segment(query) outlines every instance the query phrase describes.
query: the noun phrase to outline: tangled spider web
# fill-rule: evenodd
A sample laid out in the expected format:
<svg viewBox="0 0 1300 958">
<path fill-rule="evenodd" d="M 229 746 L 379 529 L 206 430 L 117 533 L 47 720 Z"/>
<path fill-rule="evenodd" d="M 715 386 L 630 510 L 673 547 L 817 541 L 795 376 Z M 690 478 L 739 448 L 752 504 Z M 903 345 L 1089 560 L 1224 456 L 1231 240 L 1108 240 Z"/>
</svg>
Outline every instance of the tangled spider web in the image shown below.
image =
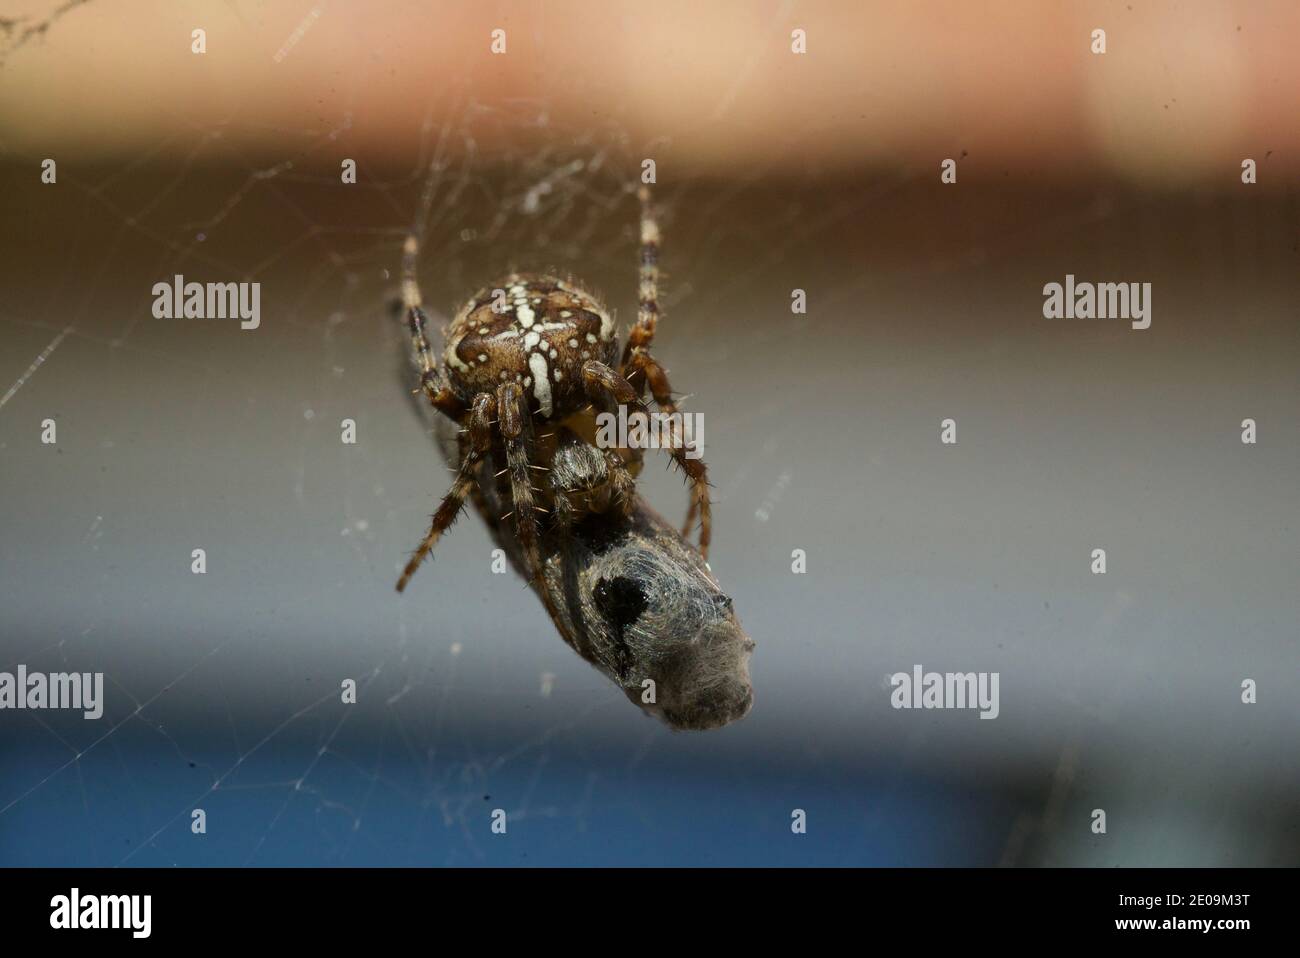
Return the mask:
<svg viewBox="0 0 1300 958">
<path fill-rule="evenodd" d="M 634 145 L 620 129 L 557 130 L 543 101 L 486 103 L 453 93 L 457 102 L 432 104 L 408 172 L 373 176 L 346 114 L 328 130 L 273 130 L 286 155 L 270 165 L 240 155 L 237 118 L 217 128 L 184 128 L 126 166 L 62 177 L 84 220 L 59 267 L 58 292 L 2 318 L 17 353 L 46 340 L 3 399 L 14 418 L 48 409 L 83 479 L 38 493 L 46 466 L 32 460 L 9 480 L 36 515 L 65 517 L 61 530 L 14 529 L 33 545 L 29 598 L 9 608 L 5 667 L 105 672 L 104 718 L 30 711 L 5 727 L 6 785 L 0 800 L 5 859 L 15 863 L 169 864 L 364 863 L 396 864 L 608 860 L 610 842 L 579 842 L 594 818 L 616 822 L 614 849 L 642 849 L 642 826 L 694 803 L 702 784 L 691 784 L 700 755 L 665 756 L 686 784 L 670 794 L 639 795 L 640 768 L 667 736 L 563 646 L 515 575 L 493 575 L 489 543 L 474 520 L 462 521 L 406 599 L 391 594 L 393 576 L 449 477 L 411 403 L 405 335 L 391 312 L 401 240 L 413 225 L 425 240 L 420 279 L 435 311 L 507 268 L 540 267 L 570 272 L 606 291 L 616 311 L 634 305 L 635 221 L 630 191 L 654 143 Z M 261 283 L 265 315 L 259 330 L 157 321 L 150 313 L 152 284 L 179 273 L 190 279 Z M 105 399 L 93 414 L 54 399 L 88 379 Z M 730 363 L 732 350 L 712 335 L 694 366 Z M 756 173 L 711 198 L 715 211 L 737 202 Z M 688 275 L 664 300 L 669 311 L 695 294 Z M 340 159 L 359 157 L 357 183 L 340 185 Z M 681 495 L 671 477 L 647 477 L 652 494 Z M 514 842 L 496 841 L 489 822 L 500 808 Z M 681 184 L 661 192 L 669 233 Z M 713 236 L 681 251 L 707 264 Z M 340 443 L 339 424 L 357 422 L 357 445 Z M 342 702 L 341 682 L 356 682 L 356 704 Z M 204 550 L 207 571 L 192 573 L 193 548 Z M 53 564 L 74 590 L 49 585 Z M 666 855 L 688 856 L 686 835 Z M 684 330 L 668 339 L 690 348 Z"/>
<path fill-rule="evenodd" d="M 174 448 L 222 421 L 245 463 L 274 457 L 302 526 L 331 521 L 335 567 L 329 581 L 266 582 L 263 606 L 247 573 L 215 574 L 223 548 L 211 524 L 202 544 L 214 567 L 196 583 L 224 577 L 215 606 L 196 596 L 119 623 L 108 609 L 84 610 L 79 637 L 41 642 L 77 614 L 67 605 L 31 611 L 27 639 L 10 642 L 5 665 L 105 671 L 108 685 L 104 718 L 84 725 L 32 710 L 8 746 L 10 771 L 0 813 L 11 846 L 17 820 L 58 811 L 56 835 L 90 829 L 103 836 L 86 847 L 10 849 L 10 860 L 145 863 L 376 860 L 356 845 L 388 816 L 373 811 L 379 792 L 410 804 L 407 840 L 418 847 L 423 828 L 451 836 L 406 861 L 481 861 L 490 832 L 474 827 L 500 806 L 516 831 L 536 820 L 562 818 L 581 829 L 585 795 L 549 794 L 543 784 L 549 744 L 598 706 L 553 688 L 558 676 L 537 664 L 531 690 L 459 663 L 474 640 L 456 622 L 467 615 L 482 621 L 495 603 L 513 606 L 513 621 L 490 626 L 528 632 L 538 611 L 501 577 L 473 577 L 472 609 L 455 609 L 426 643 L 428 606 L 372 596 L 386 622 L 365 621 L 348 640 L 316 633 L 323 599 L 401 559 L 378 529 L 398 529 L 408 549 L 446 473 L 398 397 L 411 385 L 399 357 L 400 330 L 387 314 L 400 242 L 425 197 L 431 256 L 423 268 L 430 289 L 463 290 L 478 257 L 544 255 L 558 265 L 613 263 L 615 250 L 628 254 L 627 229 L 610 229 L 627 171 L 609 172 L 618 138 L 565 138 L 547 130 L 544 104 L 518 103 L 494 107 L 468 101 L 452 121 L 423 130 L 421 153 L 408 176 L 373 183 L 364 173 L 345 201 L 335 171 L 348 123 L 308 136 L 292 156 L 267 168 L 244 163 L 229 147 L 223 130 L 181 130 L 153 156 L 74 187 L 113 239 L 73 253 L 66 267 L 94 277 L 80 306 L 56 310 L 71 317 L 5 395 L 4 402 L 41 402 L 60 377 L 36 374 L 49 359 L 109 366 L 103 384 L 110 392 L 135 375 L 178 400 L 176 417 L 126 401 L 114 411 Z M 156 335 L 143 293 L 126 275 L 141 268 L 166 278 L 175 272 L 259 282 L 274 300 L 259 354 L 276 354 L 261 373 L 228 375 L 232 354 L 181 340 Z M 469 740 L 451 717 L 486 692 L 489 697 L 559 702 L 531 728 Z M 80 543 L 92 556 L 149 546 L 107 505 L 98 505 Z M 361 457 L 323 450 L 321 426 L 340 392 L 362 426 Z M 381 479 L 389 467 L 369 429 L 411 452 L 419 492 L 400 501 Z M 244 410 L 283 400 L 299 409 L 274 437 L 236 436 Z M 516 153 L 497 156 L 504 178 L 484 170 L 475 141 L 489 126 L 523 131 Z M 103 576 L 104 593 L 151 591 L 142 567 Z M 204 512 L 204 469 L 188 478 L 187 511 Z M 105 435 L 99 447 L 150 457 L 129 439 Z M 249 572 L 280 549 L 244 544 Z M 598 686 L 594 675 L 553 666 L 584 692 Z M 455 572 L 467 553 L 452 545 L 434 573 Z M 278 639 L 252 635 L 254 618 L 278 619 Z M 342 704 L 341 679 L 354 680 L 358 705 Z M 259 693 L 231 690 L 251 667 Z M 399 781 L 384 771 L 396 761 L 419 771 Z M 46 323 L 24 324 L 11 314 L 5 321 L 38 338 Z M 178 368 L 181 381 L 159 382 L 158 368 Z M 206 833 L 191 829 L 196 808 L 208 815 Z M 475 567 L 490 568 L 480 532 Z M 291 849 L 306 825 L 311 850 Z M 210 461 L 217 448 L 201 444 L 191 452 Z M 88 297 L 113 303 L 95 316 Z M 326 507 L 322 484 L 342 496 Z M 184 640 L 140 633 L 183 631 Z M 504 778 L 514 786 L 492 801 Z M 283 551 L 284 568 L 302 567 Z M 397 422 L 371 427 L 384 414 Z M 157 185 L 141 198 L 141 181 Z"/>
</svg>

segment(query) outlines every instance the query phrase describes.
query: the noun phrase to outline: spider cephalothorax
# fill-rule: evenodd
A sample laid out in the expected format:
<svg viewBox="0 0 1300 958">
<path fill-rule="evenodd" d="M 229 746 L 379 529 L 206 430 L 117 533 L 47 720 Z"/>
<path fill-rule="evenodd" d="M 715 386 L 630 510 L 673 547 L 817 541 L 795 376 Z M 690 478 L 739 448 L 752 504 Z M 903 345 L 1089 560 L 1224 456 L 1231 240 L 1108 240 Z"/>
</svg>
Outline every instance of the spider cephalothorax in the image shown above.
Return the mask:
<svg viewBox="0 0 1300 958">
<path fill-rule="evenodd" d="M 405 245 L 403 295 L 422 389 L 434 407 L 461 426 L 462 436 L 459 470 L 426 535 L 398 581 L 399 592 L 459 512 L 487 466 L 508 485 L 516 533 L 530 579 L 540 580 L 539 515 L 553 515 L 552 524 L 567 528 L 584 515 L 616 507 L 630 513 L 634 478 L 644 454 L 640 448 L 598 449 L 591 445 L 596 414 L 630 406 L 643 413 L 647 389 L 662 411 L 677 412 L 666 373 L 650 352 L 658 320 L 658 229 L 651 211 L 648 188 L 640 189 L 641 219 L 638 315 L 620 359 L 614 320 L 604 304 L 577 282 L 543 274 L 517 273 L 479 291 L 460 309 L 444 331 L 443 363 L 436 363 L 426 333 L 427 320 L 414 274 L 419 243 L 412 235 Z M 706 467 L 682 441 L 668 449 L 693 486 L 687 527 L 700 517 L 700 555 L 707 555 L 711 524 Z M 543 599 L 558 622 L 557 611 L 543 589 Z"/>
</svg>

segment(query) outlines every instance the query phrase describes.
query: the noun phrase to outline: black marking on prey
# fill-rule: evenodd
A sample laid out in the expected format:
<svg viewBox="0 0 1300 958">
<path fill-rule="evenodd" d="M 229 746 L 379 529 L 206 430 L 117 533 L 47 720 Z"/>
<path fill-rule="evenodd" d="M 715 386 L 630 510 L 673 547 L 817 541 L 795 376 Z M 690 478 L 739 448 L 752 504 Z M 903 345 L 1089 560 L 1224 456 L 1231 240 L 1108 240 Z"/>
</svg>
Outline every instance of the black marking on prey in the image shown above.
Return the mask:
<svg viewBox="0 0 1300 958">
<path fill-rule="evenodd" d="M 625 631 L 628 626 L 634 624 L 648 606 L 643 585 L 635 580 L 624 576 L 617 576 L 612 579 L 600 579 L 593 590 L 593 598 L 597 609 L 612 627 L 620 655 L 620 676 L 625 677 L 632 660 L 631 651 L 626 642 Z"/>
<path fill-rule="evenodd" d="M 621 634 L 626 627 L 636 621 L 647 606 L 644 588 L 640 583 L 628 577 L 617 576 L 612 579 L 602 579 L 595 585 L 594 596 L 597 607 L 605 617 Z"/>
</svg>

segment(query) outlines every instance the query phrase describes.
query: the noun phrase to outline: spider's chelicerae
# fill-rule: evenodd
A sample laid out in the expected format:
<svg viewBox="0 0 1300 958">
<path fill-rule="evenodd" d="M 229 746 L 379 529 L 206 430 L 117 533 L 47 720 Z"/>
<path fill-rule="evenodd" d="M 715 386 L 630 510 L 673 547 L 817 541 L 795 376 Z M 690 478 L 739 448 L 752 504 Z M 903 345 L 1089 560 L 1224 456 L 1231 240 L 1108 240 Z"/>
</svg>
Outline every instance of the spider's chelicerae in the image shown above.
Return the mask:
<svg viewBox="0 0 1300 958">
<path fill-rule="evenodd" d="M 427 320 L 414 274 L 418 248 L 413 236 L 404 248 L 403 295 L 421 387 L 433 406 L 461 427 L 461 455 L 456 477 L 434 515 L 428 532 L 401 575 L 396 588 L 401 591 L 464 506 L 483 463 L 504 461 L 503 473 L 508 473 L 514 527 L 529 577 L 536 582 L 542 575 L 539 516 L 565 527 L 590 513 L 634 509 L 634 482 L 642 463 L 642 449 L 597 449 L 594 443 L 596 411 L 616 412 L 620 405 L 643 411 L 646 390 L 665 413 L 677 412 L 666 372 L 651 353 L 658 319 L 658 227 L 652 212 L 648 187 L 639 189 L 640 217 L 639 313 L 621 353 L 614 320 L 603 302 L 576 282 L 548 274 L 514 273 L 476 293 L 457 313 L 445 330 L 442 363 L 436 362 L 426 336 Z M 684 471 L 692 489 L 686 527 L 700 519 L 699 552 L 706 557 L 712 528 L 707 473 L 703 460 L 687 456 L 684 442 L 673 442 L 667 450 Z M 541 593 L 554 618 L 557 611 L 542 588 Z"/>
</svg>

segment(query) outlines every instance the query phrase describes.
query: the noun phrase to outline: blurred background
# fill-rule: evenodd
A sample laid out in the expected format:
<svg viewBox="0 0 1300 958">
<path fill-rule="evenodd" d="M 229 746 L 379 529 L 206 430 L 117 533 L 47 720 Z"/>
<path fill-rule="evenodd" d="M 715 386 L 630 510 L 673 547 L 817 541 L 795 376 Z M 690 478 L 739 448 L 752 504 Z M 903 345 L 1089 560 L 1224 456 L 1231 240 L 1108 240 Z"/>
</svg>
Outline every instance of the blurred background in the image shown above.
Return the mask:
<svg viewBox="0 0 1300 958">
<path fill-rule="evenodd" d="M 1300 861 L 1297 543 L 1300 271 L 1298 8 L 1287 3 L 496 3 L 10 3 L 0 23 L 0 497 L 0 670 L 104 671 L 105 715 L 0 710 L 0 863 L 12 865 L 1293 865 Z M 565 269 L 602 291 L 624 325 L 635 313 L 635 180 L 646 157 L 656 159 L 665 315 L 656 350 L 704 426 L 716 502 L 712 565 L 753 639 L 756 703 L 749 718 L 716 732 L 675 735 L 644 716 L 565 646 L 518 577 L 490 574 L 490 540 L 476 515 L 461 520 L 403 596 L 392 585 L 451 478 L 411 397 L 395 278 L 404 231 L 421 222 L 423 297 L 444 319 L 470 291 L 514 267 Z M 924 669 L 1000 672 L 1000 716 L 890 708 L 888 674 Z M 1152 324 L 1042 318 L 1043 287 L 1065 279 L 1152 283 Z M 180 273 L 193 282 L 260 282 L 262 323 L 154 318 L 152 285 Z M 647 468 L 642 492 L 669 517 L 687 500 L 676 476 Z M 1107 549 L 1108 573 L 1090 574 L 1092 549 Z M 494 808 L 508 812 L 507 836 L 489 832 Z M 1242 419 L 1258 421 L 1258 444 L 1240 442 Z M 807 811 L 807 835 L 790 833 L 791 810 Z M 346 678 L 360 685 L 357 705 L 339 702 Z M 957 421 L 957 445 L 938 441 L 945 418 Z M 207 551 L 207 574 L 190 573 L 194 548 Z M 1258 704 L 1240 703 L 1246 678 L 1258 682 Z M 807 292 L 807 314 L 790 313 L 793 289 Z M 341 420 L 357 422 L 357 443 L 340 442 Z M 193 809 L 207 812 L 207 834 L 189 830 Z M 807 553 L 807 574 L 791 574 L 792 550 Z"/>
</svg>

